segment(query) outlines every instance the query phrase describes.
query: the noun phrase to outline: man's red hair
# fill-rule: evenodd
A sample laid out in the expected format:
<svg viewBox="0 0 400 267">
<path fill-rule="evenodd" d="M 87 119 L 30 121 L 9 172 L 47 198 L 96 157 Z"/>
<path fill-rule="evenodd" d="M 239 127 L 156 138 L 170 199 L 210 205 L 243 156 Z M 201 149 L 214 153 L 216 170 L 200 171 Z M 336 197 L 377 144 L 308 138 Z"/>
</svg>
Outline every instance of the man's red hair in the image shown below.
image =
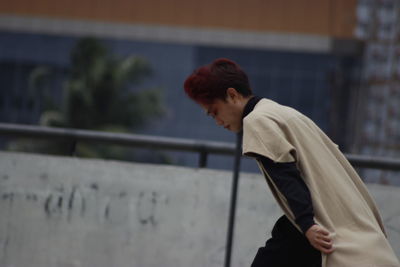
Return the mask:
<svg viewBox="0 0 400 267">
<path fill-rule="evenodd" d="M 216 99 L 226 100 L 226 90 L 229 88 L 233 88 L 244 96 L 248 96 L 252 94 L 247 74 L 242 70 L 238 64 L 228 59 L 220 58 L 215 60 L 210 64 L 198 68 L 188 77 L 184 83 L 184 90 L 190 98 L 199 103 L 210 104 Z"/>
</svg>

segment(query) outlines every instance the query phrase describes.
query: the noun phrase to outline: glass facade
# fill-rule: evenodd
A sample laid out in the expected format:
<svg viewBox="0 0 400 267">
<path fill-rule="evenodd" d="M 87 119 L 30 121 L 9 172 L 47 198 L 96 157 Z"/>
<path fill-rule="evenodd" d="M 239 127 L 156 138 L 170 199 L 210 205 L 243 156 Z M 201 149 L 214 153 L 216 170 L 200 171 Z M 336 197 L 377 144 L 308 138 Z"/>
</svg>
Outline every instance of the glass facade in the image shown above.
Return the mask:
<svg viewBox="0 0 400 267">
<path fill-rule="evenodd" d="M 151 78 L 139 86 L 134 87 L 130 90 L 143 90 L 147 88 L 160 88 L 163 94 L 166 113 L 139 132 L 144 134 L 230 142 L 234 141 L 233 134 L 217 127 L 211 119 L 204 115 L 202 110 L 186 97 L 183 91 L 183 81 L 198 66 L 206 64 L 219 57 L 227 57 L 239 63 L 248 74 L 255 94 L 273 99 L 282 104 L 294 107 L 308 116 L 329 134 L 331 129 L 334 100 L 333 90 L 349 91 L 349 88 L 338 88 L 333 86 L 331 78 L 338 70 L 343 69 L 343 65 L 350 69 L 357 65 L 357 58 L 341 56 L 325 53 L 314 53 L 290 52 L 271 50 L 188 45 L 169 43 L 134 41 L 119 39 L 102 39 L 112 52 L 122 58 L 133 54 L 141 57 L 149 62 L 153 70 Z M 38 66 L 46 66 L 53 70 L 53 79 L 51 83 L 51 96 L 60 103 L 63 93 L 63 84 L 68 70 L 70 53 L 78 38 L 69 36 L 22 33 L 0 32 L 0 66 L 1 70 L 0 81 L 1 86 L 0 101 L 0 120 L 3 122 L 37 124 L 39 116 L 37 97 L 30 98 L 29 76 L 33 69 Z M 187 153 L 170 153 L 173 163 L 192 166 L 197 164 L 198 156 Z M 230 157 L 210 156 L 209 167 L 231 169 L 233 161 Z M 347 110 L 349 98 L 341 100 L 341 105 Z M 244 169 L 256 169 L 252 164 L 249 168 L 245 162 Z M 344 140 L 334 140 L 340 145 Z"/>
</svg>

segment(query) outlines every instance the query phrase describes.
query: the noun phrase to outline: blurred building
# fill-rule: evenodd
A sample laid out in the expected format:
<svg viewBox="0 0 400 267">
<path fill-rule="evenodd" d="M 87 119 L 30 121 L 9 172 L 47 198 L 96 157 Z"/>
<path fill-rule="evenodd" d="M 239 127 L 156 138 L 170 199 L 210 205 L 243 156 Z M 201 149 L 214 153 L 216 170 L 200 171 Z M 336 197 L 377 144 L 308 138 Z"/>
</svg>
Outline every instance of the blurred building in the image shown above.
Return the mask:
<svg viewBox="0 0 400 267">
<path fill-rule="evenodd" d="M 164 91 L 167 113 L 163 118 L 144 129 L 143 133 L 168 136 L 226 141 L 233 141 L 233 134 L 214 126 L 214 122 L 202 114 L 201 110 L 184 95 L 182 85 L 185 78 L 198 66 L 209 62 L 218 57 L 228 57 L 238 62 L 248 73 L 255 93 L 275 100 L 298 109 L 313 119 L 346 151 L 355 147 L 355 127 L 360 115 L 359 96 L 363 94 L 360 90 L 362 51 L 362 44 L 354 34 L 357 23 L 357 0 L 351 0 L 244 0 L 198 1 L 189 0 L 159 1 L 126 1 L 122 0 L 104 1 L 75 0 L 58 2 L 40 0 L 36 1 L 17 0 L 0 2 L 0 84 L 0 121 L 7 122 L 36 124 L 39 114 L 26 96 L 29 85 L 29 72 L 37 65 L 50 65 L 59 70 L 59 79 L 54 82 L 54 98 L 61 97 L 64 71 L 69 66 L 69 52 L 79 38 L 86 36 L 94 36 L 104 41 L 114 52 L 122 57 L 131 54 L 140 55 L 149 61 L 154 71 L 153 77 L 143 87 L 161 87 Z M 177 153 L 174 159 L 176 163 L 192 165 L 197 162 L 197 156 Z M 211 167 L 230 168 L 232 164 L 230 159 L 216 158 L 211 160 Z"/>
<path fill-rule="evenodd" d="M 375 156 L 400 157 L 400 35 L 400 2 L 395 0 L 370 1 L 360 0 L 357 7 L 357 19 L 356 36 L 365 42 L 365 51 L 363 57 L 362 84 L 363 91 L 359 98 L 358 118 L 356 130 L 356 137 L 352 148 L 354 152 Z M 366 177 L 374 177 L 382 183 L 393 183 L 400 184 L 398 173 L 375 170 L 367 172 Z"/>
</svg>

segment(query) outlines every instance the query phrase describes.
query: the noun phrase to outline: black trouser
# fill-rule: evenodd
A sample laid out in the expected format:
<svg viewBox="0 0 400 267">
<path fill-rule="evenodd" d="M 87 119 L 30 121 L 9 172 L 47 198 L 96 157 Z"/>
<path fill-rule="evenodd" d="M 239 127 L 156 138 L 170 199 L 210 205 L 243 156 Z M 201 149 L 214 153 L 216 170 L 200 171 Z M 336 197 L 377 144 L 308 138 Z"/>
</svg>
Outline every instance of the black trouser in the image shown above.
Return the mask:
<svg viewBox="0 0 400 267">
<path fill-rule="evenodd" d="M 266 242 L 265 247 L 260 247 L 251 266 L 252 267 L 321 267 L 321 253 L 310 245 L 306 237 L 296 229 L 286 216 L 282 216 L 278 220 L 272 230 L 272 237 Z"/>
</svg>

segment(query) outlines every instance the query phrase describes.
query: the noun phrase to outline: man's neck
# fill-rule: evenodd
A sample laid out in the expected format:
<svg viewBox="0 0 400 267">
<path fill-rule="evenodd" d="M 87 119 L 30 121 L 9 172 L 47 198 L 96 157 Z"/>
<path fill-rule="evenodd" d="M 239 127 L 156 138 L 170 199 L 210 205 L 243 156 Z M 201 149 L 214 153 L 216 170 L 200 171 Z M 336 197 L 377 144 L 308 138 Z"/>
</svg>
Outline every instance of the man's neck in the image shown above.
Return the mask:
<svg viewBox="0 0 400 267">
<path fill-rule="evenodd" d="M 254 96 L 249 97 L 246 104 L 245 105 L 243 110 L 242 119 L 244 119 L 248 114 L 252 112 L 256 104 L 263 98 L 256 96 L 252 95 Z"/>
</svg>

